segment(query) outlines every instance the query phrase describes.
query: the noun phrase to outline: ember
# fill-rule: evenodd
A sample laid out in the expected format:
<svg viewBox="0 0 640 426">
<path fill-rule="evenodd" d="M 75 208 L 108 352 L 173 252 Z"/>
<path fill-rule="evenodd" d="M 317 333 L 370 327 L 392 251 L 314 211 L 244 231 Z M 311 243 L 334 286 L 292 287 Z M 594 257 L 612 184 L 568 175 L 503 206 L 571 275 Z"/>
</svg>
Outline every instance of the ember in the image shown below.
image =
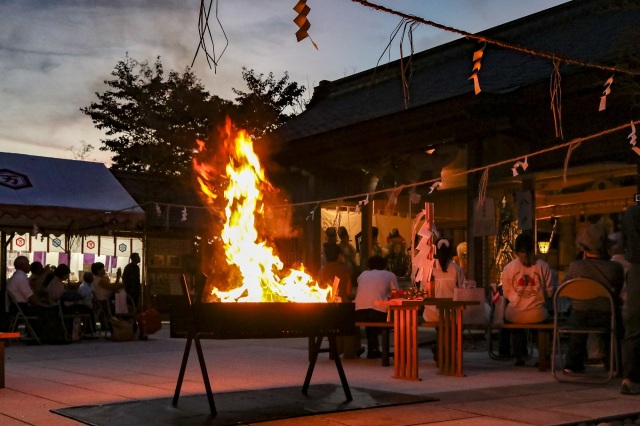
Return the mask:
<svg viewBox="0 0 640 426">
<path fill-rule="evenodd" d="M 257 226 L 262 223 L 265 207 L 263 196 L 264 191 L 273 189 L 265 176 L 251 140 L 244 130 L 235 130 L 229 118 L 220 134 L 224 139 L 223 152 L 229 156 L 229 162 L 226 166 L 224 177 L 228 184 L 224 192 L 226 203 L 224 210 L 225 223 L 221 233 L 227 263 L 232 266 L 232 271 L 227 278 L 231 287 L 227 292 L 214 287 L 211 293 L 212 301 L 232 302 L 327 302 L 331 295 L 331 287 L 322 288 L 302 269 L 289 271 L 288 275 L 283 273 L 283 264 L 266 238 L 258 233 Z M 219 174 L 213 164 L 194 159 L 194 169 L 197 173 L 202 192 L 210 207 L 215 204 L 217 184 L 215 179 Z M 205 150 L 203 142 L 199 142 L 200 153 Z M 232 282 L 238 274 L 240 282 Z"/>
</svg>

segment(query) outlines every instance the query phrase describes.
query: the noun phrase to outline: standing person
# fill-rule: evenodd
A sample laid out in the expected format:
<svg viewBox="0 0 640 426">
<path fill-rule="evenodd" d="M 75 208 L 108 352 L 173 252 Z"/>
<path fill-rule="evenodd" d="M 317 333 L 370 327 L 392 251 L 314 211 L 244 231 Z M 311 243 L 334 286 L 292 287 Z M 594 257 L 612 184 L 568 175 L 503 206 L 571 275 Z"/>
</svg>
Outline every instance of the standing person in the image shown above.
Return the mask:
<svg viewBox="0 0 640 426">
<path fill-rule="evenodd" d="M 337 280 L 338 286 L 337 291 L 334 297 L 337 296 L 342 303 L 347 303 L 351 302 L 352 283 L 351 280 L 351 270 L 345 263 L 343 254 L 339 246 L 334 243 L 324 243 L 324 252 L 326 259 L 326 264 L 319 270 L 319 282 L 327 286 L 332 287 Z M 343 355 L 344 359 L 350 359 L 360 355 L 364 352 L 364 348 L 360 353 L 360 339 L 358 332 L 357 340 L 351 336 L 338 336 L 337 340 L 338 346 L 338 353 Z"/>
<path fill-rule="evenodd" d="M 359 267 L 356 260 L 357 253 L 355 248 L 350 242 L 350 237 L 346 227 L 342 226 L 338 228 L 338 235 L 340 239 L 339 246 L 342 252 L 344 259 L 346 265 L 350 268 L 351 272 L 351 279 L 353 285 L 357 282 L 357 278 L 360 272 Z"/>
<path fill-rule="evenodd" d="M 442 238 L 437 241 L 434 266 L 432 271 L 433 289 L 433 295 L 430 297 L 443 298 L 453 298 L 455 288 L 459 288 L 463 286 L 465 279 L 464 273 L 461 267 L 452 261 L 452 248 L 451 243 L 448 239 Z M 436 306 L 430 305 L 424 306 L 423 318 L 427 321 L 439 321 L 439 314 Z M 436 343 L 431 349 L 435 360 L 437 361 L 438 348 Z M 438 341 L 437 336 L 438 331 L 436 328 L 436 342 Z"/>
<path fill-rule="evenodd" d="M 583 230 L 576 241 L 578 246 L 583 250 L 583 258 L 572 262 L 567 269 L 564 281 L 575 278 L 587 278 L 597 281 L 606 286 L 617 301 L 624 282 L 624 269 L 618 262 L 610 262 L 607 247 L 607 236 L 606 229 L 601 224 L 592 224 Z M 610 323 L 611 313 L 608 299 L 602 298 L 598 298 L 590 300 L 571 300 L 571 312 L 568 320 L 568 324 L 580 327 L 595 327 L 606 326 Z M 584 372 L 587 353 L 587 346 L 588 334 L 580 333 L 571 333 L 569 337 L 569 345 L 564 367 L 564 372 L 568 374 Z M 616 342 L 610 342 L 608 335 L 602 335 L 605 347 Z M 614 361 L 605 358 L 605 363 Z"/>
<path fill-rule="evenodd" d="M 141 261 L 139 253 L 132 253 L 130 256 L 130 263 L 125 266 L 122 275 L 122 281 L 126 292 L 132 299 L 138 312 L 141 310 L 140 295 L 141 297 L 141 282 L 140 267 L 139 265 Z"/>
<path fill-rule="evenodd" d="M 622 217 L 622 227 L 623 245 L 625 249 L 625 259 L 630 263 L 626 279 L 626 301 L 627 308 L 623 319 L 624 323 L 624 339 L 622 345 L 622 381 L 621 394 L 640 395 L 640 206 L 629 206 Z"/>
<path fill-rule="evenodd" d="M 435 257 L 436 259 L 432 273 L 434 284 L 434 293 L 432 297 L 443 298 L 453 298 L 455 288 L 463 287 L 465 279 L 464 273 L 460 265 L 452 262 L 452 249 L 451 242 L 447 239 L 443 238 L 437 241 Z M 438 321 L 439 318 L 436 306 L 425 306 L 423 317 L 426 321 Z"/>
<path fill-rule="evenodd" d="M 386 270 L 387 264 L 386 259 L 381 256 L 373 256 L 368 259 L 368 270 L 361 273 L 358 279 L 358 287 L 355 300 L 355 319 L 359 322 L 383 322 L 387 320 L 387 314 L 388 308 L 384 306 L 379 306 L 374 303 L 377 301 L 385 301 L 389 299 L 393 291 L 398 289 L 398 283 L 396 275 L 393 272 Z M 379 329 L 375 327 L 366 327 L 367 347 L 367 359 L 381 358 L 382 354 L 379 348 L 379 343 L 378 339 Z"/>
<path fill-rule="evenodd" d="M 515 250 L 517 258 L 513 260 L 504 267 L 502 274 L 502 285 L 504 297 L 508 302 L 505 312 L 505 321 L 511 323 L 536 323 L 549 321 L 549 314 L 545 306 L 545 298 L 550 298 L 553 293 L 551 269 L 547 263 L 535 256 L 535 243 L 533 237 L 527 234 L 519 234 L 515 241 Z M 511 335 L 513 354 L 516 358 L 516 367 L 525 365 L 524 359 L 527 354 L 526 334 L 525 330 L 518 329 L 502 331 L 512 331 Z M 508 339 L 509 333 L 502 333 L 500 339 Z"/>
<path fill-rule="evenodd" d="M 140 261 L 141 263 L 140 255 L 137 253 L 132 253 L 130 257 L 130 263 L 123 268 L 122 279 L 125 291 L 133 300 L 138 315 L 141 315 L 142 311 L 141 290 Z M 138 318 L 137 320 L 140 340 L 147 340 L 148 338 Z"/>
</svg>

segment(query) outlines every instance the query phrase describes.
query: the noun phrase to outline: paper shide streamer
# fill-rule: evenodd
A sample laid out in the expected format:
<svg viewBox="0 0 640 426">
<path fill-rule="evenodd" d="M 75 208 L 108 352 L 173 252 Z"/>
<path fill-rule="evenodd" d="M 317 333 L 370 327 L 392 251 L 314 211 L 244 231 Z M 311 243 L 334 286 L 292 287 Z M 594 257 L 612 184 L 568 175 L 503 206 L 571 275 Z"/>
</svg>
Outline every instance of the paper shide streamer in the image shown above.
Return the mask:
<svg viewBox="0 0 640 426">
<path fill-rule="evenodd" d="M 296 34 L 297 41 L 299 42 L 305 39 L 305 38 L 309 38 L 314 47 L 318 50 L 317 44 L 313 41 L 308 33 L 308 31 L 311 25 L 307 18 L 307 16 L 311 10 L 309 6 L 306 4 L 306 0 L 299 0 L 297 4 L 292 9 L 299 14 L 293 20 L 299 28 Z"/>
<path fill-rule="evenodd" d="M 520 167 L 524 173 L 528 167 L 527 156 L 526 158 L 525 156 L 524 161 L 518 161 L 513 165 L 512 170 L 511 168 L 514 177 L 519 175 L 517 168 Z"/>
<path fill-rule="evenodd" d="M 600 99 L 599 110 L 600 111 L 602 111 L 606 109 L 606 105 L 607 97 L 611 92 L 611 86 L 613 82 L 614 76 L 613 74 L 605 83 L 604 85 L 605 89 L 604 88 L 603 94 Z"/>
<path fill-rule="evenodd" d="M 473 55 L 473 64 L 471 76 L 470 75 L 469 80 L 473 80 L 474 86 L 474 91 L 477 96 L 481 91 L 478 78 L 478 74 L 481 68 L 481 61 L 483 57 L 483 54 L 487 44 L 486 41 L 479 41 L 479 43 L 482 43 L 482 47 L 475 51 Z"/>
<path fill-rule="evenodd" d="M 628 136 L 629 142 L 632 147 L 632 150 L 638 155 L 640 155 L 640 148 L 636 146 L 637 137 L 636 134 L 636 130 L 635 125 L 633 121 L 631 121 L 631 132 Z"/>
</svg>

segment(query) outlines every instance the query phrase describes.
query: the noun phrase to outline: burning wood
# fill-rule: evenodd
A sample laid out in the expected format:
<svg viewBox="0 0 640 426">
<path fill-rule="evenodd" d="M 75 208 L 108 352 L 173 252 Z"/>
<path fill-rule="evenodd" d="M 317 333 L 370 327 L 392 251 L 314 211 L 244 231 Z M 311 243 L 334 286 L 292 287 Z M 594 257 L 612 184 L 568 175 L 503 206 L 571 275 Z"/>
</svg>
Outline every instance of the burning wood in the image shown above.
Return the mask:
<svg viewBox="0 0 640 426">
<path fill-rule="evenodd" d="M 292 269 L 286 274 L 283 270 L 283 264 L 265 236 L 259 234 L 258 229 L 264 228 L 264 213 L 265 209 L 264 192 L 273 190 L 263 171 L 258 157 L 253 150 L 253 143 L 244 130 L 236 130 L 229 118 L 221 132 L 223 143 L 220 152 L 215 153 L 218 163 L 223 156 L 230 158 L 222 177 L 227 183 L 224 193 L 224 214 L 225 222 L 220 235 L 224 248 L 226 263 L 231 266 L 225 280 L 230 283 L 230 288 L 224 291 L 215 286 L 208 299 L 212 301 L 231 302 L 327 302 L 331 295 L 332 287 L 322 288 L 302 268 L 298 270 Z M 194 157 L 194 169 L 198 176 L 202 194 L 210 208 L 217 214 L 218 196 L 220 189 L 220 175 L 214 161 L 206 162 Z M 199 141 L 200 157 L 204 157 L 205 145 Z"/>
</svg>

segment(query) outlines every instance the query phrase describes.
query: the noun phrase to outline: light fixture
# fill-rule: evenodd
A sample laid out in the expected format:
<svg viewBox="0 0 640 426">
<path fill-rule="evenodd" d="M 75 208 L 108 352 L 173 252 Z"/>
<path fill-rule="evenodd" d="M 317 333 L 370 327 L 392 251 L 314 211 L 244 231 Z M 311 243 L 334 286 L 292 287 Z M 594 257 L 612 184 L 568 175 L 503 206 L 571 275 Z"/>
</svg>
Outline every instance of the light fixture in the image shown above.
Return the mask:
<svg viewBox="0 0 640 426">
<path fill-rule="evenodd" d="M 538 248 L 540 253 L 545 254 L 547 254 L 549 250 L 550 244 L 550 242 L 548 241 L 539 241 L 538 244 Z"/>
</svg>

